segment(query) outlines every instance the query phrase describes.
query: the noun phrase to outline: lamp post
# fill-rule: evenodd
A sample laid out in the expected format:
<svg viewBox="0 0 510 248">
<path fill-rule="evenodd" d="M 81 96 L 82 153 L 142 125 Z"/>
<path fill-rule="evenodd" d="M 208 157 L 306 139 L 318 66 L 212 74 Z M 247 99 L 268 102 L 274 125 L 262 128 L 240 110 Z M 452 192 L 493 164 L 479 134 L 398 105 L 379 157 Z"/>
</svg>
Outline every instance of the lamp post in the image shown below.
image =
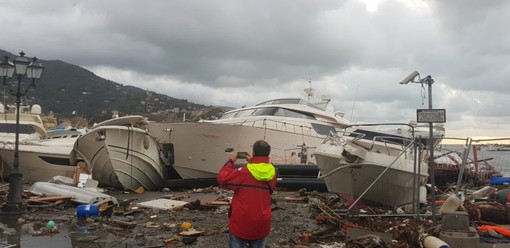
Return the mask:
<svg viewBox="0 0 510 248">
<path fill-rule="evenodd" d="M 6 83 L 7 79 L 12 77 L 14 73 L 18 81 L 17 82 L 16 92 L 10 94 L 16 96 L 16 114 L 15 137 L 15 145 L 14 152 L 13 167 L 9 175 L 9 192 L 5 203 L 2 208 L 3 212 L 13 214 L 18 214 L 24 212 L 25 208 L 22 198 L 22 183 L 23 176 L 19 169 L 19 127 L 20 111 L 21 97 L 26 95 L 27 89 L 23 90 L 21 88 L 22 77 L 26 76 L 27 79 L 31 79 L 31 86 L 35 86 L 35 80 L 40 78 L 44 67 L 35 57 L 31 60 L 23 55 L 26 54 L 22 51 L 18 57 L 13 62 L 9 61 L 7 55 L 0 64 L 0 75 L 3 79 L 4 86 Z"/>
</svg>

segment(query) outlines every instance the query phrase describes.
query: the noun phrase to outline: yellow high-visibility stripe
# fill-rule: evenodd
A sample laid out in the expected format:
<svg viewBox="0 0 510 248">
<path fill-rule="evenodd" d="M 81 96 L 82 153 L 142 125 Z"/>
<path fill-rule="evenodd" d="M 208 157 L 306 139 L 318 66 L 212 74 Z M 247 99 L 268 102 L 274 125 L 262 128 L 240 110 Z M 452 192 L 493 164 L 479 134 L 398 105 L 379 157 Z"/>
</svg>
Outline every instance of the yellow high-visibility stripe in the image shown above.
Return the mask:
<svg viewBox="0 0 510 248">
<path fill-rule="evenodd" d="M 247 168 L 257 181 L 270 181 L 275 175 L 276 171 L 274 167 L 271 163 L 249 163 L 248 165 L 247 163 Z"/>
</svg>

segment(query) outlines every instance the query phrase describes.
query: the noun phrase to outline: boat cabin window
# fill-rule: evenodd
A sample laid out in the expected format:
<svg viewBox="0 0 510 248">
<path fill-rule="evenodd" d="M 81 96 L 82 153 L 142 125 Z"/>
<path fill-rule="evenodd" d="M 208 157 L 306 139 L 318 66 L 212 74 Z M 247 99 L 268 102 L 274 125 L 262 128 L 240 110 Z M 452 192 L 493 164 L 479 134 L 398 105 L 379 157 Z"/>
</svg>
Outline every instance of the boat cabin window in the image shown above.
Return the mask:
<svg viewBox="0 0 510 248">
<path fill-rule="evenodd" d="M 244 117 L 249 116 L 253 113 L 254 110 L 253 109 L 249 109 L 247 110 L 243 110 L 236 112 L 234 118 Z"/>
<path fill-rule="evenodd" d="M 305 105 L 316 109 L 323 110 L 323 109 L 317 106 L 302 99 L 298 98 L 284 98 L 282 99 L 276 99 L 270 100 L 257 104 L 256 106 L 268 105 L 285 104 L 296 104 Z"/>
<path fill-rule="evenodd" d="M 317 133 L 323 135 L 328 135 L 332 133 L 333 132 L 335 132 L 335 128 L 332 126 L 323 125 L 321 124 L 311 123 L 312 127 L 315 131 Z"/>
<path fill-rule="evenodd" d="M 256 109 L 252 114 L 252 116 L 273 116 L 277 112 L 277 108 L 258 108 L 260 109 Z"/>
<path fill-rule="evenodd" d="M 0 132 L 5 133 L 16 133 L 16 124 L 8 123 L 3 123 L 5 124 L 0 124 Z M 21 124 L 19 126 L 19 133 L 22 134 L 31 134 L 36 132 L 32 126 L 31 125 Z"/>
<path fill-rule="evenodd" d="M 281 116 L 295 118 L 306 119 L 310 119 L 314 120 L 316 119 L 313 115 L 296 111 L 280 108 L 278 108 L 278 109 L 274 115 L 277 116 Z"/>
<path fill-rule="evenodd" d="M 310 119 L 315 120 L 316 118 L 311 114 L 282 108 L 272 107 L 266 107 L 268 108 L 263 108 L 243 110 L 228 113 L 223 115 L 221 119 L 237 118 L 251 116 L 277 116 L 295 118 L 306 119 Z"/>
<path fill-rule="evenodd" d="M 220 119 L 228 119 L 232 118 L 235 114 L 235 112 L 228 112 L 230 113 L 226 113 L 221 116 Z"/>
</svg>

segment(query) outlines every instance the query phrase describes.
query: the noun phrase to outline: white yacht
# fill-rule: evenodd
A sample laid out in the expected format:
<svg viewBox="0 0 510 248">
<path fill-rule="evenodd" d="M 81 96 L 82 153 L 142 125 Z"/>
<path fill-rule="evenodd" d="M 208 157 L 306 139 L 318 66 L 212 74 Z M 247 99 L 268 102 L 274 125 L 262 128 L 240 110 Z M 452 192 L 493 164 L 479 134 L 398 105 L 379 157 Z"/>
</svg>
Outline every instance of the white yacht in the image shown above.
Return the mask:
<svg viewBox="0 0 510 248">
<path fill-rule="evenodd" d="M 158 143 L 144 128 L 147 123 L 147 119 L 142 116 L 125 116 L 123 117 L 115 117 L 95 125 L 85 134 L 76 140 L 72 153 L 76 153 L 71 157 L 78 157 L 84 161 L 88 170 L 91 174 L 93 179 L 97 180 L 101 184 L 123 189 L 135 190 L 142 186 L 145 190 L 156 190 L 162 187 L 166 172 L 160 161 L 160 148 Z"/>
<path fill-rule="evenodd" d="M 358 129 L 354 132 L 337 132 L 328 137 L 314 152 L 321 175 L 325 182 L 328 191 L 342 194 L 345 198 L 362 199 L 369 202 L 393 207 L 408 204 L 419 199 L 419 191 L 427 183 L 428 171 L 426 151 L 428 139 L 423 139 L 421 148 L 415 146 L 417 142 L 414 138 L 426 131 L 424 130 L 415 130 L 416 124 L 408 132 L 392 133 L 389 129 L 386 134 L 381 133 L 368 138 L 366 130 Z M 434 132 L 434 142 L 438 143 L 444 135 L 444 127 L 436 126 Z"/>
<path fill-rule="evenodd" d="M 40 105 L 35 104 L 31 106 L 20 106 L 19 125 L 19 140 L 34 139 L 42 139 L 47 137 L 47 133 L 44 127 L 43 122 L 40 116 L 41 112 L 41 108 Z M 15 141 L 16 121 L 16 115 L 14 106 L 5 106 L 2 104 L 0 104 L 0 143 L 10 143 Z"/>
<path fill-rule="evenodd" d="M 48 136 L 48 133 L 55 134 L 62 131 L 47 132 L 40 117 L 41 109 L 40 105 L 34 105 L 30 108 L 24 105 L 20 109 L 20 128 L 18 154 L 19 169 L 23 176 L 25 182 L 47 181 L 51 179 L 55 176 L 62 176 L 73 177 L 76 168 L 70 163 L 70 154 L 74 142 L 81 132 L 73 133 L 67 133 L 56 136 Z M 3 118 L 0 124 L 0 155 L 2 159 L 2 176 L 7 178 L 13 167 L 15 139 L 15 120 L 16 116 L 14 111 L 5 111 L 2 104 L 0 107 L 0 112 Z"/>
<path fill-rule="evenodd" d="M 283 98 L 265 101 L 254 106 L 237 109 L 226 112 L 220 119 L 195 122 L 165 123 L 152 122 L 147 126 L 151 134 L 158 138 L 159 142 L 163 144 L 164 152 L 169 158 L 169 170 L 175 170 L 182 179 L 194 179 L 215 178 L 217 173 L 224 164 L 232 150 L 252 153 L 252 145 L 256 140 L 264 139 L 272 146 L 270 158 L 273 164 L 291 165 L 310 164 L 315 164 L 315 160 L 311 154 L 315 147 L 320 144 L 329 133 L 336 130 L 345 128 L 349 123 L 340 112 L 334 112 L 330 99 L 323 99 L 317 103 L 311 103 L 299 98 Z M 239 164 L 247 161 L 238 160 Z"/>
</svg>

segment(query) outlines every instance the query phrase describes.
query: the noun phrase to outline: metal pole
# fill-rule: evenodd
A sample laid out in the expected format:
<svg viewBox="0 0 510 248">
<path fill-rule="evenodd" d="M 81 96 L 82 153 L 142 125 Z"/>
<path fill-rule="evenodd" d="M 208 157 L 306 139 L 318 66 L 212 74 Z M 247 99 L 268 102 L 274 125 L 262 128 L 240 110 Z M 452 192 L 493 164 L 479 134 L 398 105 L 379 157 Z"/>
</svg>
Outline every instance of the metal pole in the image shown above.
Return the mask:
<svg viewBox="0 0 510 248">
<path fill-rule="evenodd" d="M 422 167 L 421 169 L 422 163 L 421 164 L 422 160 L 423 153 L 422 155 L 423 149 L 422 138 L 420 135 L 418 138 L 418 156 L 417 154 L 418 160 L 418 172 L 420 176 L 421 174 L 421 173 Z M 420 189 L 418 189 L 419 194 L 418 195 L 418 199 L 420 199 L 421 196 Z M 427 192 L 425 192 L 425 199 L 427 199 Z M 420 212 L 421 208 L 419 208 L 418 210 L 418 214 Z M 421 206 L 421 204 L 420 203 L 417 205 Z M 424 185 L 425 188 L 427 186 L 425 185 Z M 421 201 L 420 200 L 417 201 L 419 202 Z M 426 184 L 426 182 L 424 183 Z"/>
<path fill-rule="evenodd" d="M 414 143 L 413 147 L 413 151 L 414 159 L 413 157 L 414 162 L 413 167 L 413 193 L 412 197 L 413 201 L 413 205 L 412 212 L 414 212 L 419 213 L 415 210 L 417 210 L 417 206 L 419 202 L 420 201 L 416 199 L 418 198 L 419 200 L 419 190 L 417 195 L 416 189 L 419 189 L 419 177 L 420 173 L 417 169 L 417 150 L 418 152 L 417 146 L 418 148 L 417 138 L 413 138 L 413 143 Z"/>
<path fill-rule="evenodd" d="M 428 162 L 430 173 L 432 189 L 431 196 L 432 200 L 431 205 L 432 211 L 432 218 L 434 222 L 436 219 L 436 209 L 435 182 L 435 175 L 434 154 L 434 150 L 433 127 L 433 122 L 429 122 L 429 157 Z M 427 76 L 426 81 L 428 85 L 428 96 L 429 96 L 428 100 L 429 110 L 433 109 L 432 108 L 432 85 L 433 81 L 431 77 L 432 76 Z"/>
<path fill-rule="evenodd" d="M 17 90 L 16 97 L 16 115 L 15 138 L 15 144 L 13 165 L 13 169 L 9 175 L 9 193 L 7 197 L 5 206 L 4 207 L 6 211 L 12 214 L 18 214 L 24 212 L 25 208 L 22 198 L 22 179 L 23 175 L 19 170 L 19 123 L 20 115 L 21 93 L 21 88 L 20 90 L 22 74 L 18 74 Z"/>
<path fill-rule="evenodd" d="M 466 166 L 466 163 L 469 156 L 469 152 L 471 148 L 472 142 L 472 140 L 469 136 L 466 141 L 465 146 L 466 147 L 464 151 L 461 164 L 459 169 L 459 173 L 456 184 L 455 191 L 455 195 L 457 195 L 459 193 L 460 187 L 462 181 Z"/>
</svg>

